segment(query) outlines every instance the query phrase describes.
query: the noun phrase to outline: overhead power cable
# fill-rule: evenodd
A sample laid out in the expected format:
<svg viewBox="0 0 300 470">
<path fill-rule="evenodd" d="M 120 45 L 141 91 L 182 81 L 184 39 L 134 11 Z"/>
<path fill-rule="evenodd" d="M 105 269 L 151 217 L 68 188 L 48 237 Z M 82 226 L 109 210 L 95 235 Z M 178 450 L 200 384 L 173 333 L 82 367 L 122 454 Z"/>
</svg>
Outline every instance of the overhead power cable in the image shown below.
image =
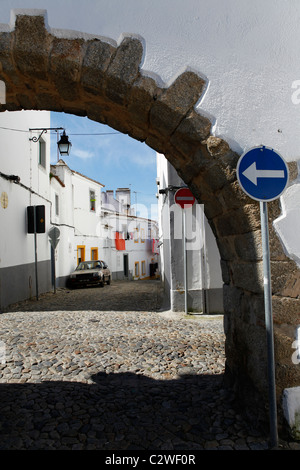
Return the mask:
<svg viewBox="0 0 300 470">
<path fill-rule="evenodd" d="M 116 132 L 98 133 L 67 133 L 70 135 L 108 135 L 121 134 L 121 133 L 116 131 Z M 0 126 L 0 129 L 5 130 L 14 131 L 19 132 L 28 133 L 31 131 L 25 130 L 12 128 L 4 127 Z M 51 133 L 50 131 L 50 134 L 56 134 L 56 131 L 55 133 L 53 132 Z"/>
</svg>

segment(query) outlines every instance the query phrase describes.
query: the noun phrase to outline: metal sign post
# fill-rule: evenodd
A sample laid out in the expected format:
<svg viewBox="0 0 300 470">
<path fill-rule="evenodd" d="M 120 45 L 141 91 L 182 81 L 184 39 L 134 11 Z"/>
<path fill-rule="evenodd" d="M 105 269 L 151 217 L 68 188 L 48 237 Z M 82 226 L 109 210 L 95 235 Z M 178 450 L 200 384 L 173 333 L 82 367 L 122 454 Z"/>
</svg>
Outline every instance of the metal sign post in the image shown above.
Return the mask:
<svg viewBox="0 0 300 470">
<path fill-rule="evenodd" d="M 54 288 L 54 293 L 56 293 L 56 280 L 55 253 L 56 248 L 59 242 L 60 231 L 57 227 L 53 227 L 49 230 L 48 234 L 50 243 L 53 255 L 53 268 Z"/>
<path fill-rule="evenodd" d="M 182 213 L 183 223 L 183 249 L 184 271 L 184 283 L 185 305 L 185 313 L 188 314 L 188 304 L 187 295 L 188 291 L 187 280 L 187 266 L 186 243 L 186 208 L 192 207 L 195 201 L 195 198 L 191 191 L 187 188 L 181 188 L 176 191 L 175 196 L 175 202 L 183 209 Z"/>
<path fill-rule="evenodd" d="M 272 149 L 263 146 L 253 148 L 241 156 L 238 162 L 237 169 L 237 177 L 240 185 L 244 192 L 253 199 L 260 202 L 261 233 L 262 237 L 264 286 L 265 317 L 265 321 L 267 341 L 267 358 L 269 393 L 270 445 L 275 448 L 278 444 L 277 417 L 276 386 L 275 375 L 275 366 L 274 343 L 272 309 L 272 298 L 271 279 L 268 216 L 267 202 L 277 199 L 284 191 L 288 182 L 288 168 L 282 157 Z"/>
<path fill-rule="evenodd" d="M 188 311 L 187 292 L 187 265 L 186 246 L 186 211 L 184 210 L 182 211 L 183 223 L 183 249 L 184 269 L 184 288 L 185 308 L 185 312 L 187 315 Z"/>
<path fill-rule="evenodd" d="M 272 447 L 276 447 L 278 443 L 277 422 L 276 386 L 275 383 L 275 366 L 274 343 L 273 327 L 272 304 L 271 279 L 270 258 L 268 220 L 268 210 L 266 202 L 260 202 L 261 229 L 262 239 L 263 263 L 264 286 L 265 317 L 267 341 L 268 367 L 269 389 L 269 403 L 270 425 L 270 439 Z"/>
<path fill-rule="evenodd" d="M 35 259 L 35 270 L 36 288 L 36 300 L 39 300 L 38 278 L 38 271 L 37 248 L 37 241 L 36 222 L 36 208 L 34 207 L 33 215 L 34 225 L 34 241 Z"/>
<path fill-rule="evenodd" d="M 37 234 L 45 232 L 45 205 L 39 205 L 37 206 L 27 206 L 27 233 L 34 234 L 34 242 L 35 264 L 35 268 L 36 290 L 36 299 L 38 300 L 39 296 L 38 281 L 38 268 L 37 245 Z"/>
</svg>

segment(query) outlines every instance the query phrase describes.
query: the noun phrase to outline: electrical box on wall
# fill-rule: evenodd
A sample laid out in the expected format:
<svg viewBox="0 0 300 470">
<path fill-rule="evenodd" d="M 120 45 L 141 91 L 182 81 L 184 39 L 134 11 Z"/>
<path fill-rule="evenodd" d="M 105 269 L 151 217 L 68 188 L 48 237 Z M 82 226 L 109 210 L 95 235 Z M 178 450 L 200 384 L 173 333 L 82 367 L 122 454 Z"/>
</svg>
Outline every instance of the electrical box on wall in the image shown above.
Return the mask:
<svg viewBox="0 0 300 470">
<path fill-rule="evenodd" d="M 28 233 L 45 233 L 45 206 L 43 205 L 40 205 L 36 206 L 28 206 L 27 209 L 27 229 Z"/>
</svg>

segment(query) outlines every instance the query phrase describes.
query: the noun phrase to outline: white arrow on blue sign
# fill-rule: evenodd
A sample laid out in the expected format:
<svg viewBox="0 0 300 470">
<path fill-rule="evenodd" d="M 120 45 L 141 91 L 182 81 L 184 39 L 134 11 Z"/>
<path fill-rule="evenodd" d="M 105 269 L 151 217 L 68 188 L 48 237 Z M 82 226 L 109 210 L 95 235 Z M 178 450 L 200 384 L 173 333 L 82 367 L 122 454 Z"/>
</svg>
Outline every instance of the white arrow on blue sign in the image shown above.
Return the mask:
<svg viewBox="0 0 300 470">
<path fill-rule="evenodd" d="M 282 156 L 270 148 L 263 146 L 259 146 L 251 149 L 242 155 L 238 161 L 237 170 L 237 177 L 240 185 L 245 193 L 254 200 L 267 202 L 278 198 L 283 192 L 287 186 L 289 173 L 287 165 Z"/>
</svg>

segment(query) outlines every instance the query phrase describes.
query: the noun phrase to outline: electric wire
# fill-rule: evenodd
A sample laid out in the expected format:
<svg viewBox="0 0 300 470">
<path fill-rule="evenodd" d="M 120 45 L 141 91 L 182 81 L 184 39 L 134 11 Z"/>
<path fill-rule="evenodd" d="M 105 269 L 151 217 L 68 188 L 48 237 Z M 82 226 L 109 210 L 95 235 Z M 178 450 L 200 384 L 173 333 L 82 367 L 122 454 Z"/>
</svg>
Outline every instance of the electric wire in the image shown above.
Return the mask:
<svg viewBox="0 0 300 470">
<path fill-rule="evenodd" d="M 69 135 L 79 135 L 77 136 L 84 135 L 113 135 L 122 134 L 119 132 L 106 132 L 104 133 L 69 133 Z M 28 133 L 31 131 L 25 130 L 12 128 L 4 127 L 0 126 L 0 129 L 5 130 L 13 131 L 18 132 Z M 57 133 L 55 132 L 51 132 L 49 133 L 54 135 Z"/>
</svg>

